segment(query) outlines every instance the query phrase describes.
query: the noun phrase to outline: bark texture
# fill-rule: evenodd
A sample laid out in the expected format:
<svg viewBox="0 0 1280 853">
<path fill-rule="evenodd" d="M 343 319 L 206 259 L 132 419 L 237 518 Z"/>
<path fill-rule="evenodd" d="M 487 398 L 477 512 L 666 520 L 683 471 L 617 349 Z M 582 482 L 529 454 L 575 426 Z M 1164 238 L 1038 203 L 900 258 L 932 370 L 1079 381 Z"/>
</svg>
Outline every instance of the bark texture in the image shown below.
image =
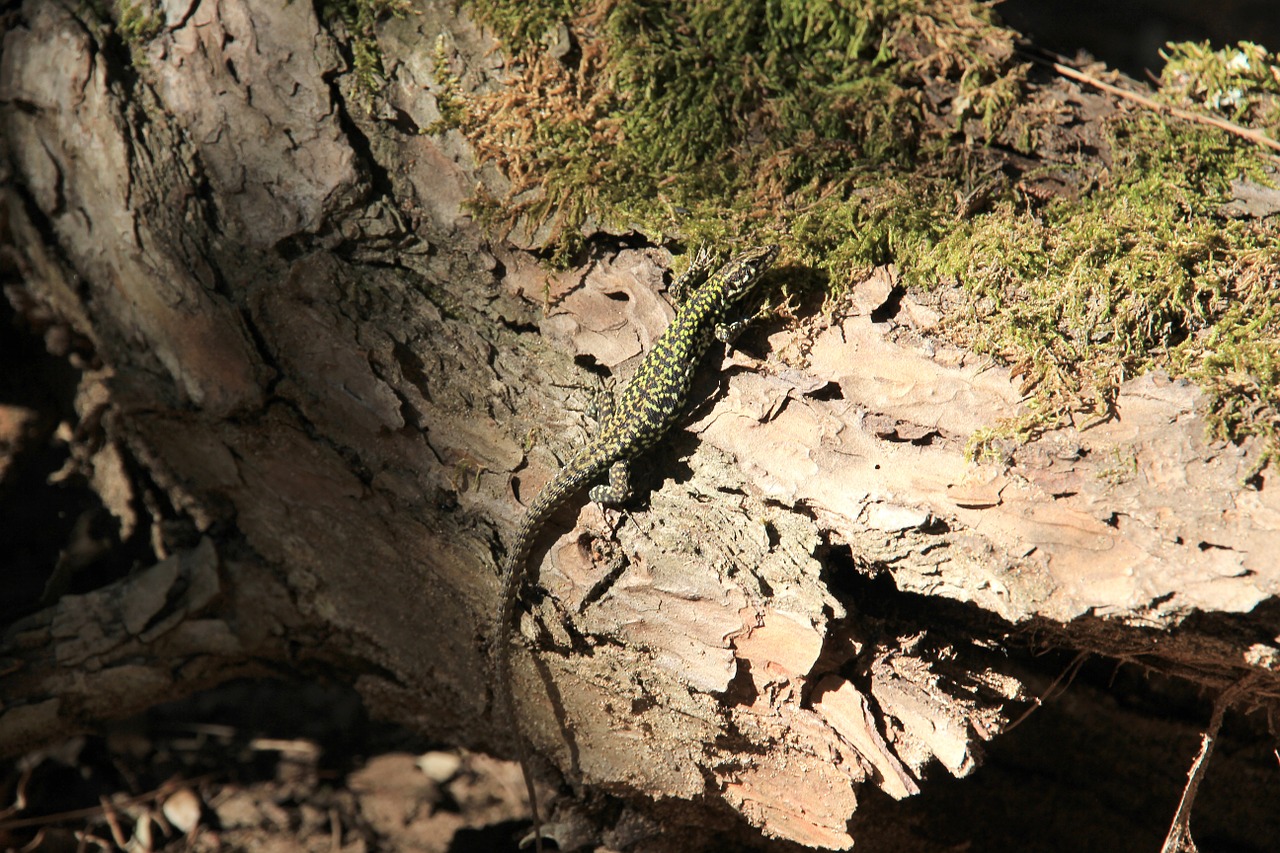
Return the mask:
<svg viewBox="0 0 1280 853">
<path fill-rule="evenodd" d="M 460 137 L 419 133 L 437 119 L 431 49 L 441 31 L 468 57 L 469 85 L 493 84 L 501 59 L 481 32 L 449 3 L 424 2 L 415 15 L 383 25 L 388 115 L 364 115 L 335 39 L 307 3 L 165 2 L 160 33 L 132 49 L 77 3 L 30 0 L 11 18 L 0 58 L 5 290 L 20 314 L 83 368 L 69 440 L 76 470 L 91 484 L 137 559 L 131 571 L 60 560 L 64 575 L 88 565 L 98 579 L 25 608 L 0 639 L 0 752 L 10 755 L 237 675 L 292 667 L 353 680 L 373 711 L 455 744 L 510 754 L 507 721 L 493 716 L 487 664 L 502 548 L 529 499 L 588 432 L 589 363 L 624 376 L 671 316 L 661 291 L 666 253 L 597 238 L 583 267 L 552 275 L 525 250 L 488 240 L 462 207 L 478 180 L 501 192 L 500 178 L 476 167 Z M 929 339 L 943 306 L 903 295 L 888 269 L 860 285 L 837 313 L 759 330 L 702 385 L 688 426 L 654 454 L 649 498 L 621 515 L 590 506 L 566 515 L 535 556 L 541 588 L 514 664 L 525 728 L 539 753 L 579 791 L 616 794 L 641 808 L 612 826 L 607 841 L 620 847 L 677 825 L 743 829 L 813 847 L 847 848 L 864 785 L 903 799 L 927 786 L 926 772 L 966 776 L 1026 697 L 992 646 L 1030 627 L 1055 643 L 1137 660 L 1218 689 L 1252 677 L 1254 703 L 1280 698 L 1280 649 L 1266 605 L 1280 593 L 1280 502 L 1273 488 L 1244 488 L 1254 449 L 1207 442 L 1195 387 L 1152 374 L 1125 383 L 1113 422 L 1046 435 L 996 467 L 964 461 L 966 439 L 1023 405 L 1009 371 Z M 562 841 L 594 837 L 600 815 L 559 814 Z M 1221 622 L 1188 624 L 1190 613 L 1224 614 Z"/>
</svg>

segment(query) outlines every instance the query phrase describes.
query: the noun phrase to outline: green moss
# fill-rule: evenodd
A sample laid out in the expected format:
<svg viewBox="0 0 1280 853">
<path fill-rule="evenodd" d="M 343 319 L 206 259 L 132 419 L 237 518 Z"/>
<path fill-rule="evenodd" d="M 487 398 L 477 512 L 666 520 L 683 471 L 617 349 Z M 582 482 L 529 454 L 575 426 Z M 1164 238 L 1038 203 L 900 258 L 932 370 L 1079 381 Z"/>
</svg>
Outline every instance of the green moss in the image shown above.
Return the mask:
<svg viewBox="0 0 1280 853">
<path fill-rule="evenodd" d="M 1138 459 L 1133 448 L 1111 447 L 1109 455 L 1110 465 L 1097 473 L 1096 477 L 1113 485 L 1119 485 L 1131 480 L 1136 476 L 1138 467 Z"/>
<path fill-rule="evenodd" d="M 911 288 L 959 287 L 964 296 L 947 314 L 943 334 L 1013 366 L 1029 397 L 1025 415 L 973 438 L 973 453 L 1003 457 L 1009 443 L 1066 423 L 1084 424 L 1111 416 L 1120 382 L 1154 366 L 1193 378 L 1209 391 L 1212 428 L 1222 437 L 1263 436 L 1267 458 L 1280 458 L 1280 401 L 1276 389 L 1280 324 L 1272 295 L 1280 263 L 1274 226 L 1222 216 L 1234 178 L 1265 180 L 1256 148 L 1219 130 L 1135 109 L 1116 113 L 1102 141 L 1109 167 L 1082 182 L 1081 165 L 1061 156 L 1022 180 L 1049 178 L 1054 168 L 1074 192 L 1042 199 L 971 172 L 970 153 L 996 136 L 1028 155 L 1061 130 L 1053 114 L 1030 111 L 1022 101 L 1025 67 L 1015 61 L 1011 34 L 998 26 L 987 6 L 958 0 L 866 0 L 848 5 L 804 0 L 594 0 L 472 1 L 476 14 L 495 28 L 515 60 L 515 78 L 498 92 L 464 98 L 453 115 L 480 155 L 511 179 L 508 197 L 476 199 L 477 213 L 491 227 L 542 231 L 554 260 L 568 259 L 589 222 L 695 243 L 776 239 L 835 296 L 873 265 L 894 262 Z M 1231 119 L 1270 127 L 1280 74 L 1266 52 L 1244 44 L 1229 52 L 1172 44 L 1162 99 L 1225 108 Z M 984 200 L 973 206 L 961 199 L 974 191 Z"/>
<path fill-rule="evenodd" d="M 319 15 L 327 21 L 341 21 L 349 34 L 352 57 L 352 70 L 356 83 L 354 88 L 356 103 L 367 113 L 371 113 L 375 101 L 385 85 L 381 50 L 377 42 L 376 26 L 378 21 L 389 16 L 405 16 L 412 8 L 410 0 L 323 0 L 319 5 Z"/>
<path fill-rule="evenodd" d="M 478 212 L 493 225 L 522 223 L 552 229 L 552 250 L 562 258 L 571 253 L 584 222 L 592 219 L 657 235 L 714 229 L 779 231 L 787 226 L 781 208 L 798 190 L 831 191 L 831 176 L 887 168 L 907 170 L 923 145 L 934 145 L 970 114 L 995 123 L 1018 88 L 1004 68 L 1012 38 L 977 4 L 920 0 L 884 0 L 853 5 L 793 0 L 722 0 L 718 2 L 627 0 L 509 3 L 477 0 L 472 4 L 480 18 L 494 26 L 525 72 L 508 90 L 475 101 L 468 131 L 481 157 L 495 163 L 514 183 L 509 198 L 482 200 Z M 966 94 L 952 121 L 927 128 L 919 90 L 905 81 L 949 79 L 964 83 Z M 576 53 L 563 61 L 545 48 L 561 27 L 573 33 Z M 956 47 L 948 52 L 935 47 L 939 40 Z M 747 23 L 726 28 L 724 20 Z"/>
<path fill-rule="evenodd" d="M 1236 47 L 1212 50 L 1208 43 L 1170 43 L 1161 54 L 1166 63 L 1161 75 L 1161 97 L 1174 106 L 1198 108 L 1265 131 L 1272 138 L 1280 138 L 1280 62 L 1261 45 L 1241 41 Z"/>
<path fill-rule="evenodd" d="M 123 40 L 131 49 L 140 46 L 158 35 L 164 24 L 164 14 L 149 0 L 116 0 L 116 10 L 118 21 L 118 30 Z"/>
<path fill-rule="evenodd" d="M 442 35 L 437 38 L 433 55 L 433 64 L 437 107 L 441 117 L 423 130 L 424 134 L 438 134 L 447 130 L 461 128 L 465 123 L 468 115 L 466 99 L 462 93 L 462 82 L 452 71 L 447 39 Z"/>
<path fill-rule="evenodd" d="M 1146 112 L 1117 121 L 1111 148 L 1118 156 L 1112 180 L 1084 198 L 1052 202 L 1033 216 L 1005 201 L 988 213 L 954 224 L 944 238 L 898 260 L 909 278 L 923 285 L 947 278 L 961 282 L 973 296 L 965 315 L 949 318 L 950 332 L 963 343 L 1014 365 L 1033 401 L 1028 415 L 979 440 L 986 441 L 1011 433 L 1025 437 L 1072 420 L 1110 417 L 1119 382 L 1154 366 L 1196 378 L 1211 391 L 1210 420 L 1222 437 L 1260 434 L 1275 438 L 1276 399 L 1262 389 L 1275 387 L 1267 373 L 1277 353 L 1274 317 L 1261 312 L 1270 300 L 1260 282 L 1280 269 L 1274 233 L 1256 223 L 1223 219 L 1216 212 L 1229 198 L 1230 178 L 1257 172 L 1256 152 L 1218 131 L 1180 122 L 1169 125 Z M 1246 427 L 1236 391 L 1210 381 L 1216 363 L 1249 364 L 1258 404 L 1249 409 L 1262 419 Z M 1240 304 L 1252 305 L 1246 316 L 1265 318 L 1242 327 Z M 1267 455 L 1277 452 L 1269 440 Z"/>
<path fill-rule="evenodd" d="M 508 45 L 519 47 L 536 43 L 547 33 L 570 18 L 581 4 L 578 0 L 484 0 L 472 3 L 488 25 L 494 28 Z"/>
</svg>

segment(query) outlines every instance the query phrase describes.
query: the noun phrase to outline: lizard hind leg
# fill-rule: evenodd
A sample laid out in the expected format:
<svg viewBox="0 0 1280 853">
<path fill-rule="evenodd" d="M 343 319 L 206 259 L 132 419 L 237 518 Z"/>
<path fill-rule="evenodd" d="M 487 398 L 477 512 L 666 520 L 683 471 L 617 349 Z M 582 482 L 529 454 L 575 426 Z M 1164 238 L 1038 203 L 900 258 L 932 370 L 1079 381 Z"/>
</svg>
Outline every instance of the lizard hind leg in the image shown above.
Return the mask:
<svg viewBox="0 0 1280 853">
<path fill-rule="evenodd" d="M 619 506 L 627 502 L 633 495 L 630 479 L 630 468 L 626 460 L 618 460 L 611 465 L 609 471 L 609 484 L 594 486 L 589 493 L 591 500 L 606 506 Z"/>
<path fill-rule="evenodd" d="M 697 251 L 689 266 L 672 284 L 670 288 L 671 296 L 677 304 L 682 304 L 688 295 L 702 283 L 715 268 L 717 263 L 717 254 L 706 245 L 702 245 Z"/>
</svg>

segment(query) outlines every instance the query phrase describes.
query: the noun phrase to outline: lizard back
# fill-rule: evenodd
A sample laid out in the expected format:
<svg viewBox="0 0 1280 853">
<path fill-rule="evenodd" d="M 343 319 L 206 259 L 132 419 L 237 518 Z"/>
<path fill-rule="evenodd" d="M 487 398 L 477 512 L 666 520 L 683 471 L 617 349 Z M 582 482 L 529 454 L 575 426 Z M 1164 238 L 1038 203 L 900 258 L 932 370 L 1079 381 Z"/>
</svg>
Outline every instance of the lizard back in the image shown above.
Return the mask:
<svg viewBox="0 0 1280 853">
<path fill-rule="evenodd" d="M 678 418 L 685 405 L 694 373 L 714 338 L 729 341 L 744 322 L 739 316 L 743 301 L 778 254 L 778 245 L 746 249 L 706 278 L 683 303 L 672 322 L 649 351 L 603 421 L 597 435 L 572 457 L 530 504 L 518 528 L 503 567 L 501 603 L 496 632 L 495 666 L 496 692 L 510 724 L 530 803 L 537 853 L 542 851 L 541 821 L 528 756 L 528 747 L 520 731 L 511 678 L 511 650 L 516 622 L 516 607 L 535 539 L 552 514 L 585 486 L 609 473 L 612 482 L 617 474 L 616 464 L 631 461 L 658 442 Z M 686 277 L 697 277 L 710 268 L 711 254 L 699 251 Z M 625 478 L 604 492 L 611 495 L 625 488 Z M 602 499 L 598 494 L 602 487 L 592 492 L 593 499 Z"/>
<path fill-rule="evenodd" d="M 631 458 L 648 449 L 663 437 L 683 411 L 695 372 L 721 327 L 742 310 L 744 300 L 778 253 L 779 247 L 771 245 L 747 250 L 733 258 L 698 287 L 681 306 L 674 319 L 644 358 L 626 387 L 619 396 L 611 414 L 602 424 L 595 442 L 600 452 L 612 455 L 614 459 Z"/>
</svg>

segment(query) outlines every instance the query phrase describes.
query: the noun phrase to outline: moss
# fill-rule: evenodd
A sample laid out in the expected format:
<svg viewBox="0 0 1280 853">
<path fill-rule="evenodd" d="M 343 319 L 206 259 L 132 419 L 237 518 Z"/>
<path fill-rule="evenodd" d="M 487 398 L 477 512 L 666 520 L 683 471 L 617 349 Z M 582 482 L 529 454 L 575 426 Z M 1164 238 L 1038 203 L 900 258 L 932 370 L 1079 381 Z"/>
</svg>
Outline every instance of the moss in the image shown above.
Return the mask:
<svg viewBox="0 0 1280 853">
<path fill-rule="evenodd" d="M 508 45 L 527 45 L 535 43 L 552 29 L 572 16 L 580 3 L 575 0 L 485 0 L 472 4 L 488 24 L 496 30 Z"/>
<path fill-rule="evenodd" d="M 1279 409 L 1252 409 L 1263 421 L 1246 427 L 1238 414 L 1237 392 L 1209 381 L 1217 362 L 1247 360 L 1258 374 L 1276 354 L 1274 325 L 1270 341 L 1248 349 L 1235 346 L 1245 338 L 1266 342 L 1256 326 L 1246 333 L 1240 327 L 1240 304 L 1252 304 L 1251 318 L 1268 303 L 1263 281 L 1280 270 L 1274 232 L 1257 223 L 1223 219 L 1216 212 L 1230 197 L 1230 177 L 1251 174 L 1259 163 L 1253 150 L 1214 130 L 1183 123 L 1166 124 L 1148 113 L 1137 113 L 1115 122 L 1112 151 L 1119 155 L 1110 181 L 1082 199 L 1054 201 L 1033 217 L 1006 201 L 988 213 L 955 224 L 944 238 L 899 261 L 910 278 L 924 285 L 939 279 L 959 280 L 973 296 L 965 315 L 949 318 L 949 331 L 959 341 L 1014 365 L 1034 403 L 1028 415 L 980 441 L 1010 433 L 1028 436 L 1071 420 L 1110 417 L 1120 381 L 1155 366 L 1197 379 L 1211 391 L 1210 418 L 1220 436 L 1262 434 L 1269 438 L 1267 456 L 1275 453 L 1273 422 Z"/>
<path fill-rule="evenodd" d="M 1280 137 L 1280 63 L 1263 46 L 1243 41 L 1233 47 L 1214 51 L 1208 43 L 1170 43 L 1161 54 L 1166 63 L 1161 75 L 1161 96 L 1166 103 L 1185 108 L 1198 108 L 1267 132 L 1272 139 Z"/>
<path fill-rule="evenodd" d="M 1256 148 L 1214 129 L 1128 108 L 1117 110 L 1098 146 L 1109 159 L 1052 157 L 1022 180 L 1059 178 L 1071 191 L 1041 198 L 977 171 L 969 164 L 993 138 L 1031 156 L 1062 132 L 1058 116 L 1023 103 L 1026 68 L 1015 59 L 1011 33 L 999 27 L 987 6 L 958 0 L 870 0 L 847 5 L 805 0 L 618 0 L 472 1 L 476 14 L 496 29 L 513 59 L 511 81 L 493 93 L 463 97 L 453 116 L 479 153 L 512 181 L 508 196 L 475 200 L 480 219 L 494 228 L 518 227 L 543 235 L 553 261 L 569 259 L 590 222 L 693 243 L 777 240 L 835 296 L 874 264 L 896 263 L 908 285 L 923 294 L 942 285 L 960 288 L 942 329 L 951 339 L 1012 364 L 1029 397 L 1025 415 L 973 439 L 974 453 L 1004 457 L 1009 443 L 1068 422 L 1083 424 L 1112 415 L 1120 381 L 1154 366 L 1197 379 L 1209 392 L 1212 427 L 1222 437 L 1262 436 L 1273 458 L 1280 438 L 1275 369 L 1280 328 L 1271 294 L 1280 265 L 1274 230 L 1261 221 L 1228 219 L 1220 213 L 1234 178 L 1264 179 Z M 1280 74 L 1269 54 L 1249 46 L 1216 53 L 1202 46 L 1171 45 L 1162 99 L 1230 107 L 1229 118 L 1270 126 Z M 724 19 L 751 23 L 724 28 Z"/>
<path fill-rule="evenodd" d="M 153 4 L 152 0 L 116 0 L 116 9 L 119 33 L 126 44 L 132 49 L 146 43 L 157 36 L 164 26 L 164 14 Z"/>
<path fill-rule="evenodd" d="M 929 128 L 918 89 L 903 82 L 948 78 L 965 83 L 967 94 L 955 122 L 974 115 L 995 123 L 1017 89 L 1003 67 L 1011 51 L 1011 34 L 997 27 L 984 7 L 969 3 L 890 0 L 853 7 L 802 0 L 725 0 L 717 3 L 614 1 L 513 3 L 473 2 L 478 16 L 495 27 L 524 72 L 501 91 L 473 98 L 471 122 L 464 127 L 482 158 L 495 163 L 514 184 L 507 198 L 480 200 L 479 213 L 492 224 L 550 228 L 553 255 L 571 255 L 584 223 L 593 220 L 649 233 L 696 235 L 709 230 L 778 232 L 786 228 L 786 197 L 801 190 L 831 191 L 830 176 L 884 168 L 907 169 L 920 148 L 954 131 L 954 122 Z M 561 28 L 572 35 L 567 54 L 546 49 Z M 943 52 L 935 44 L 950 43 L 956 49 Z M 724 20 L 749 22 L 725 28 Z"/>
<path fill-rule="evenodd" d="M 1138 465 L 1138 458 L 1132 447 L 1123 449 L 1117 446 L 1110 448 L 1109 465 L 1096 473 L 1097 478 L 1113 485 L 1120 485 L 1131 480 L 1137 475 Z"/>
<path fill-rule="evenodd" d="M 1273 234 L 1270 243 L 1232 256 L 1231 287 L 1214 321 L 1171 353 L 1174 369 L 1197 382 L 1208 393 L 1210 429 L 1215 438 L 1236 441 L 1249 435 L 1262 439 L 1266 452 L 1255 464 L 1255 474 L 1269 462 L 1280 462 L 1280 306 L 1276 305 L 1277 271 L 1280 267 L 1280 251 Z"/>
<path fill-rule="evenodd" d="M 435 87 L 434 93 L 440 118 L 422 130 L 426 134 L 438 134 L 447 130 L 461 128 L 468 117 L 466 97 L 462 94 L 462 82 L 452 71 L 447 41 L 443 34 L 437 38 L 433 55 L 433 63 Z"/>
<path fill-rule="evenodd" d="M 352 70 L 356 84 L 354 88 L 356 102 L 365 113 L 372 113 L 374 103 L 385 85 L 381 50 L 377 42 L 376 26 L 379 21 L 389 16 L 404 16 L 412 9 L 410 0 L 323 0 L 319 5 L 319 15 L 327 21 L 341 21 L 349 34 L 352 59 Z"/>
</svg>

